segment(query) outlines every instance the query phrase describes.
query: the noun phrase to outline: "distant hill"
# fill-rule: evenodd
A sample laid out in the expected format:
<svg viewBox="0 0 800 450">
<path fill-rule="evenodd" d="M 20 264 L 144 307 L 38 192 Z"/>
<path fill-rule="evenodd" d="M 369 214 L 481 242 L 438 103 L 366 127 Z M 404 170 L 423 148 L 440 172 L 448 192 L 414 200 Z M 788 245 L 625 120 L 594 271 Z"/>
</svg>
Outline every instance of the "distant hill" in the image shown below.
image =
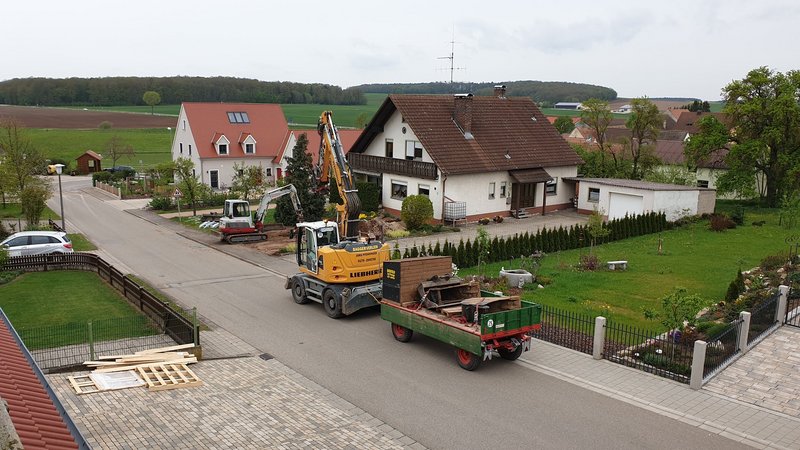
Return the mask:
<svg viewBox="0 0 800 450">
<path fill-rule="evenodd" d="M 421 83 L 366 84 L 354 87 L 365 93 L 432 94 L 472 93 L 476 95 L 492 95 L 494 85 L 501 84 L 506 86 L 508 96 L 528 96 L 538 103 L 551 104 L 558 102 L 579 102 L 594 98 L 610 101 L 617 98 L 617 92 L 607 87 L 579 83 L 561 82 L 528 81 L 482 82 L 465 82 L 445 83 L 439 82 Z"/>
<path fill-rule="evenodd" d="M 225 77 L 120 77 L 55 79 L 51 78 L 36 78 L 14 79 L 0 82 L 0 103 L 15 105 L 34 106 L 38 105 L 51 106 L 113 106 L 144 105 L 143 94 L 147 91 L 154 91 L 160 94 L 162 104 L 179 104 L 183 102 L 238 102 L 300 104 L 364 105 L 367 101 L 362 92 L 355 88 L 344 89 L 334 85 L 285 82 L 269 82 L 252 79 Z"/>
</svg>

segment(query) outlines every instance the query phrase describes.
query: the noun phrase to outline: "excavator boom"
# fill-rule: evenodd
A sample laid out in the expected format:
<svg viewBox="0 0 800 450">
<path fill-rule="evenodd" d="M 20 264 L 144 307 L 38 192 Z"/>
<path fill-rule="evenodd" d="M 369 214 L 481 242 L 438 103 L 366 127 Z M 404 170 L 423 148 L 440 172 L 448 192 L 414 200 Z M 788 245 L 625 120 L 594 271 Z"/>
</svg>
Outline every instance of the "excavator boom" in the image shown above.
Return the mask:
<svg viewBox="0 0 800 450">
<path fill-rule="evenodd" d="M 353 240 L 359 237 L 358 223 L 361 210 L 361 204 L 357 189 L 339 137 L 338 130 L 332 122 L 332 111 L 324 111 L 321 115 L 318 125 L 318 131 L 321 137 L 320 144 L 320 155 L 318 163 L 318 179 L 321 185 L 327 185 L 330 173 L 333 173 L 339 194 L 343 201 L 343 205 L 337 205 L 338 216 L 337 221 L 340 233 L 345 239 Z"/>
</svg>

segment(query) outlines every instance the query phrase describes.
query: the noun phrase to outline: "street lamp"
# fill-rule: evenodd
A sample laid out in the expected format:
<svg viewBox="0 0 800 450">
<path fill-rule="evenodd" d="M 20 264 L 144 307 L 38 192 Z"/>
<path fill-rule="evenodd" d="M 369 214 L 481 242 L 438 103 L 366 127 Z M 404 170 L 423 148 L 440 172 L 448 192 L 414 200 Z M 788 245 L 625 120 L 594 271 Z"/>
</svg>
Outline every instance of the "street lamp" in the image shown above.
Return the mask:
<svg viewBox="0 0 800 450">
<path fill-rule="evenodd" d="M 61 175 L 65 166 L 62 164 L 56 164 L 55 167 L 57 175 L 58 173 L 59 191 L 60 200 L 61 218 L 61 227 L 63 232 L 66 232 L 64 215 L 63 202 L 63 197 L 61 181 Z"/>
</svg>

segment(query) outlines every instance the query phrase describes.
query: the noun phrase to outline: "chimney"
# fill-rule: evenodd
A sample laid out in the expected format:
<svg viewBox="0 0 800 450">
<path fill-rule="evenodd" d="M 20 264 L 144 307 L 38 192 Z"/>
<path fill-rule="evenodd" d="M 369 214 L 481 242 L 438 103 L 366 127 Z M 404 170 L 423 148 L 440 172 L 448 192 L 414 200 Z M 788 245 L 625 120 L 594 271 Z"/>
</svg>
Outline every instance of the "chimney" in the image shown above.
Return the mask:
<svg viewBox="0 0 800 450">
<path fill-rule="evenodd" d="M 506 85 L 495 85 L 494 88 L 494 96 L 498 98 L 505 98 L 506 89 Z"/>
<path fill-rule="evenodd" d="M 454 94 L 454 106 L 453 119 L 457 125 L 468 139 L 471 138 L 472 108 L 472 100 L 473 94 L 470 93 L 466 94 Z"/>
</svg>

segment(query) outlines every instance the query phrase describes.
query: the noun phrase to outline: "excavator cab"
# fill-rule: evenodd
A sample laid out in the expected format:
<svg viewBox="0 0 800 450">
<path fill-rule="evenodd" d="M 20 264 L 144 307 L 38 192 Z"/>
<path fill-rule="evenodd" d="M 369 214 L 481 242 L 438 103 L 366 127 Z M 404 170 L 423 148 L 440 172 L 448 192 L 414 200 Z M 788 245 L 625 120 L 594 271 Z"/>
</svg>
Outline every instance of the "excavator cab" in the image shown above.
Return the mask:
<svg viewBox="0 0 800 450">
<path fill-rule="evenodd" d="M 313 273 L 317 273 L 319 268 L 318 263 L 319 250 L 321 247 L 334 245 L 339 243 L 339 236 L 337 223 L 324 221 L 322 222 L 304 222 L 296 224 L 298 229 L 296 251 L 297 262 L 300 267 L 304 267 Z"/>
<path fill-rule="evenodd" d="M 241 218 L 250 218 L 251 216 L 249 203 L 243 200 L 235 200 L 229 199 L 225 201 L 223 211 L 223 216 L 230 218 L 228 219 Z"/>
</svg>

